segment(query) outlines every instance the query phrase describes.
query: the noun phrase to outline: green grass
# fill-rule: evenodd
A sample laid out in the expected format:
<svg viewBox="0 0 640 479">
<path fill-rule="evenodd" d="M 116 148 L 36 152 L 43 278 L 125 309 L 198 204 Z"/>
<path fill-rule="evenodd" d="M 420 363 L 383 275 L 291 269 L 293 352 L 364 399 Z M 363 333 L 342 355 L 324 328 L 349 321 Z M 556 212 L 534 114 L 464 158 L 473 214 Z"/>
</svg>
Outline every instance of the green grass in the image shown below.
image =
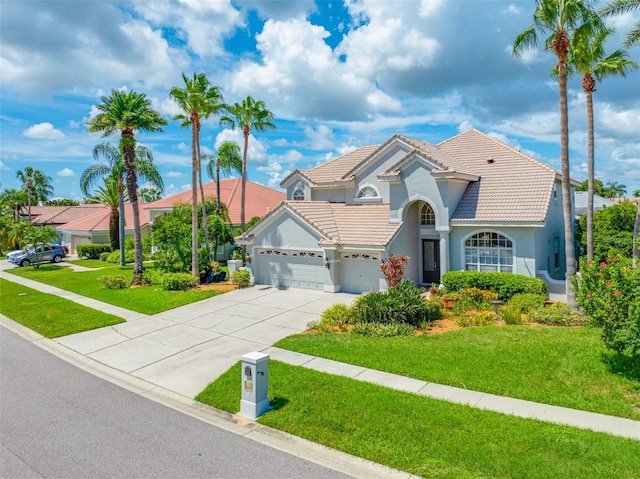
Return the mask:
<svg viewBox="0 0 640 479">
<path fill-rule="evenodd" d="M 110 267 L 114 266 L 113 263 L 109 263 L 102 261 L 98 259 L 85 259 L 71 260 L 65 259 L 65 263 L 68 263 L 89 268 L 99 268 Z"/>
<path fill-rule="evenodd" d="M 401 392 L 370 384 L 272 361 L 270 361 L 269 394 L 274 409 L 258 419 L 259 423 L 383 464 L 429 478 L 629 478 L 637 478 L 640 470 L 640 442 L 599 433 L 509 416 Z M 239 411 L 241 367 L 239 363 L 198 395 L 197 400 L 233 413 Z"/>
<path fill-rule="evenodd" d="M 83 306 L 66 299 L 40 292 L 0 278 L 0 313 L 48 338 L 53 338 L 116 324 L 123 323 L 124 319 L 89 308 Z"/>
<path fill-rule="evenodd" d="M 345 334 L 322 333 L 290 336 L 275 344 L 278 347 L 432 382 L 549 404 L 635 419 L 640 419 L 640 370 L 627 368 L 605 349 L 600 338 L 601 330 L 592 328 L 506 326 L 496 327 L 468 328 L 443 334 L 414 337 L 379 338 Z"/>
<path fill-rule="evenodd" d="M 88 297 L 144 314 L 154 314 L 205 299 L 220 294 L 220 291 L 208 290 L 167 291 L 156 285 L 124 289 L 108 290 L 96 279 L 101 276 L 121 274 L 128 278 L 132 276 L 133 265 L 128 265 L 124 267 L 112 266 L 89 271 L 75 272 L 69 268 L 63 268 L 53 265 L 42 265 L 39 269 L 29 268 L 13 268 L 6 272 L 54 286 Z M 153 265 L 145 265 L 145 270 L 153 270 Z"/>
</svg>

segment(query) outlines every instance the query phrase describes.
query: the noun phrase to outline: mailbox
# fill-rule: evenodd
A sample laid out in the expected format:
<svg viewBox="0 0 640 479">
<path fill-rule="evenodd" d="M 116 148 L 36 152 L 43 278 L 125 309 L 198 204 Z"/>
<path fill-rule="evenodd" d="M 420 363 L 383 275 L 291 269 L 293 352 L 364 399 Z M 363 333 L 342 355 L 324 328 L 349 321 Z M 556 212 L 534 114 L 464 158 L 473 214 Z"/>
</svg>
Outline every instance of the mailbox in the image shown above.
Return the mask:
<svg viewBox="0 0 640 479">
<path fill-rule="evenodd" d="M 242 392 L 240 410 L 240 415 L 252 420 L 256 419 L 270 409 L 268 394 L 268 365 L 269 355 L 258 352 L 252 352 L 242 356 L 242 383 L 241 381 Z"/>
</svg>

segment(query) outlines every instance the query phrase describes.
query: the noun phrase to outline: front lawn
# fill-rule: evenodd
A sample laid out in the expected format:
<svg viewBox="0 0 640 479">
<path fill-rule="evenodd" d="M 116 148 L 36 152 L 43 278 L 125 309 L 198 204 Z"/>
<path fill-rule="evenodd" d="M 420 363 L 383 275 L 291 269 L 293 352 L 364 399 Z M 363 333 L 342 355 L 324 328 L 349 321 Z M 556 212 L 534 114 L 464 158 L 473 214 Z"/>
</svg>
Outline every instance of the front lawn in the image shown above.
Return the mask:
<svg viewBox="0 0 640 479">
<path fill-rule="evenodd" d="M 640 420 L 640 371 L 624 367 L 624 363 L 616 363 L 616 357 L 605 349 L 600 338 L 601 330 L 593 328 L 546 327 L 527 326 L 491 326 L 465 329 L 436 335 L 386 338 L 368 337 L 352 334 L 318 333 L 291 336 L 276 343 L 277 347 L 432 382 L 500 395 Z"/>
<path fill-rule="evenodd" d="M 636 478 L 640 467 L 640 442 L 579 429 L 510 416 L 397 391 L 350 379 L 272 361 L 269 366 L 269 394 L 274 409 L 258 419 L 259 423 L 383 464 L 429 478 L 604 478 Z M 239 411 L 241 367 L 239 363 L 198 395 L 197 400 L 232 413 Z"/>
<path fill-rule="evenodd" d="M 83 306 L 69 300 L 52 295 L 43 293 L 0 278 L 0 313 L 48 338 L 53 338 L 121 323 L 125 321 L 124 319 Z"/>
<path fill-rule="evenodd" d="M 15 268 L 7 270 L 6 272 L 54 286 L 91 298 L 138 312 L 151 315 L 208 298 L 222 293 L 223 291 L 199 289 L 184 291 L 167 291 L 156 285 L 123 289 L 106 289 L 98 279 L 100 276 L 122 275 L 128 278 L 132 276 L 133 265 L 128 265 L 124 267 L 116 266 L 110 266 L 89 271 L 77 272 L 70 269 L 51 265 L 42 265 L 39 269 L 29 268 Z M 145 270 L 153 270 L 153 265 L 145 265 Z"/>
</svg>

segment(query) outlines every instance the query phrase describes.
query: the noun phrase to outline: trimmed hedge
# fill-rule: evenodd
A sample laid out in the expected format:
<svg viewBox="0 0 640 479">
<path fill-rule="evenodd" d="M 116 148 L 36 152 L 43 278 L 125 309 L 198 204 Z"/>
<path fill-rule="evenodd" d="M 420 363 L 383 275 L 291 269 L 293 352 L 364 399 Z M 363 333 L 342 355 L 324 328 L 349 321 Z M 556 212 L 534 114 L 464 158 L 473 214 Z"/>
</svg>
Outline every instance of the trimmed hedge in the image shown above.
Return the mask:
<svg viewBox="0 0 640 479">
<path fill-rule="evenodd" d="M 530 277 L 511 273 L 493 272 L 459 271 L 452 271 L 443 275 L 442 279 L 442 283 L 448 291 L 461 291 L 470 288 L 478 288 L 492 291 L 498 294 L 498 298 L 503 301 L 509 301 L 515 294 L 530 293 L 547 296 L 547 284 L 541 278 Z"/>
<path fill-rule="evenodd" d="M 163 289 L 171 291 L 179 291 L 177 290 L 185 291 L 195 287 L 198 283 L 198 278 L 190 274 L 186 273 L 168 273 L 163 275 L 161 281 L 161 285 Z"/>
<path fill-rule="evenodd" d="M 76 250 L 78 258 L 99 259 L 103 252 L 107 252 L 111 253 L 112 249 L 110 244 L 94 244 L 91 243 L 87 244 L 80 244 L 76 246 Z"/>
</svg>

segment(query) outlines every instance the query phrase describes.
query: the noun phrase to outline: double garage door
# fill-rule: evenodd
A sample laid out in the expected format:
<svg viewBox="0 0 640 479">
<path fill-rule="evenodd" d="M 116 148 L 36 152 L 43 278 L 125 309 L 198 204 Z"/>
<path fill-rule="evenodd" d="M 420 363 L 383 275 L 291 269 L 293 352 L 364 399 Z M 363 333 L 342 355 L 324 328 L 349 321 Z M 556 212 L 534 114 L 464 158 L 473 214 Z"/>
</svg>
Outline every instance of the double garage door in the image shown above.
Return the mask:
<svg viewBox="0 0 640 479">
<path fill-rule="evenodd" d="M 269 284 L 281 287 L 289 287 L 322 290 L 324 286 L 324 280 L 325 270 L 323 264 L 323 253 L 316 251 L 295 251 L 270 249 L 268 250 L 258 250 L 254 256 L 256 263 L 256 282 L 262 284 Z"/>
</svg>

